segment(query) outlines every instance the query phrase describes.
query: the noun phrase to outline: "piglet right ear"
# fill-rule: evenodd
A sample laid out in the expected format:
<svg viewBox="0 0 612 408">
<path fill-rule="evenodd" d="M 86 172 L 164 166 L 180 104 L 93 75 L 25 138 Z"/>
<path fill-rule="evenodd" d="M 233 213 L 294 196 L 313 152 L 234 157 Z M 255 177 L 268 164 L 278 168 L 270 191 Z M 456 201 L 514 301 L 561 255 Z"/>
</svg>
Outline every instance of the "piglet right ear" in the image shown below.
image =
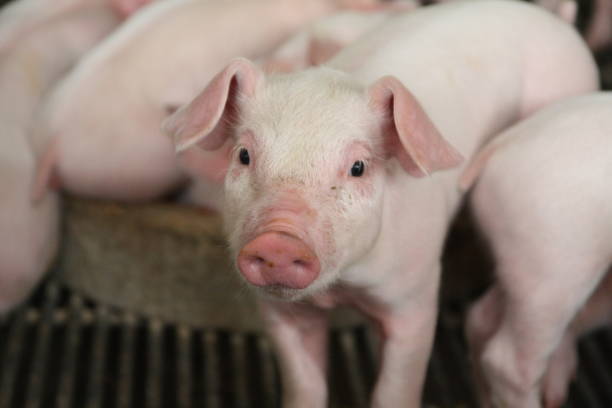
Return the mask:
<svg viewBox="0 0 612 408">
<path fill-rule="evenodd" d="M 447 169 L 458 166 L 463 160 L 461 154 L 444 139 L 412 93 L 396 78 L 391 76 L 385 76 L 369 87 L 370 105 L 372 109 L 380 114 L 388 124 L 385 134 L 385 144 L 390 155 L 395 157 L 406 172 L 416 177 L 421 177 L 437 171 Z"/>
<path fill-rule="evenodd" d="M 214 77 L 208 85 L 194 100 L 171 115 L 165 122 L 163 126 L 165 132 L 173 138 L 177 154 L 197 144 L 205 150 L 215 150 L 223 146 L 229 134 L 226 127 L 236 113 L 238 98 L 253 96 L 258 83 L 262 78 L 262 72 L 246 59 L 239 58 L 234 60 L 222 71 Z"/>
</svg>

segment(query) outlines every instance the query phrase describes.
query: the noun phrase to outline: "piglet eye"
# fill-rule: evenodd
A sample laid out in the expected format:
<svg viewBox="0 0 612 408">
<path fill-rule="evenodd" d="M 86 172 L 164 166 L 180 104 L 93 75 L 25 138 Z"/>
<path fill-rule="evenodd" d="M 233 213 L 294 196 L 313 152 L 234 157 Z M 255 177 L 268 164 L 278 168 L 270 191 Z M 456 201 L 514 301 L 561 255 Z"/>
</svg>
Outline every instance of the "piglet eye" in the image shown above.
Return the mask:
<svg viewBox="0 0 612 408">
<path fill-rule="evenodd" d="M 245 148 L 241 148 L 239 152 L 239 157 L 240 163 L 244 165 L 248 165 L 250 162 L 250 158 L 248 150 Z"/>
<path fill-rule="evenodd" d="M 351 176 L 355 177 L 359 177 L 362 176 L 365 170 L 365 164 L 363 161 L 359 160 L 359 161 L 354 162 L 351 169 Z"/>
</svg>

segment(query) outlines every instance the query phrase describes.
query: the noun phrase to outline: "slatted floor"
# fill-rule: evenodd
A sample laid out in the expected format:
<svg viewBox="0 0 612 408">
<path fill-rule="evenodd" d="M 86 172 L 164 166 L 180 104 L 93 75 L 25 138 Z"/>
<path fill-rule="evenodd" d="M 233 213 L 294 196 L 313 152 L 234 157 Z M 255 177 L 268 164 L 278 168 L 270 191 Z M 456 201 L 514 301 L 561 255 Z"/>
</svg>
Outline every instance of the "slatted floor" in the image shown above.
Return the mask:
<svg viewBox="0 0 612 408">
<path fill-rule="evenodd" d="M 117 407 L 176 408 L 198 407 L 215 408 L 279 407 L 280 385 L 274 358 L 267 339 L 253 334 L 242 334 L 169 325 L 92 303 L 51 282 L 43 286 L 29 303 L 0 323 L 0 408 L 113 408 Z M 424 392 L 424 407 L 475 407 L 466 359 L 466 351 L 457 312 L 444 307 Z M 376 363 L 374 342 L 368 329 L 359 327 L 349 330 L 335 331 L 331 337 L 330 380 L 333 407 L 365 408 L 375 377 Z M 612 330 L 596 332 L 580 345 L 581 363 L 577 382 L 573 385 L 568 408 L 612 408 Z"/>
</svg>

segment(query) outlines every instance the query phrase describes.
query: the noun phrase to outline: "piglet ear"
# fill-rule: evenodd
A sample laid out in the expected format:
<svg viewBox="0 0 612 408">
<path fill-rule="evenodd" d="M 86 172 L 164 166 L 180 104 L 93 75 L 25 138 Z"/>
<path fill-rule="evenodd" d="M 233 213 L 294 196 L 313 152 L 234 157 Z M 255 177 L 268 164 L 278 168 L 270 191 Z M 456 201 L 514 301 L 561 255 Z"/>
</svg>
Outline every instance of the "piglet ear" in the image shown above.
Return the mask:
<svg viewBox="0 0 612 408">
<path fill-rule="evenodd" d="M 208 85 L 193 101 L 179 109 L 166 120 L 163 125 L 164 131 L 173 138 L 177 153 L 185 150 L 196 144 L 206 150 L 215 150 L 223 146 L 229 134 L 226 128 L 236 113 L 238 97 L 252 97 L 258 84 L 262 77 L 262 72 L 246 59 L 239 58 L 234 60 L 222 71 L 214 77 Z"/>
<path fill-rule="evenodd" d="M 385 145 L 391 156 L 396 157 L 405 171 L 414 176 L 421 177 L 436 171 L 455 167 L 463 161 L 463 157 L 443 138 L 415 98 L 403 85 L 399 80 L 391 76 L 384 76 L 369 87 L 370 107 L 376 112 L 382 115 L 387 122 L 385 128 Z"/>
</svg>

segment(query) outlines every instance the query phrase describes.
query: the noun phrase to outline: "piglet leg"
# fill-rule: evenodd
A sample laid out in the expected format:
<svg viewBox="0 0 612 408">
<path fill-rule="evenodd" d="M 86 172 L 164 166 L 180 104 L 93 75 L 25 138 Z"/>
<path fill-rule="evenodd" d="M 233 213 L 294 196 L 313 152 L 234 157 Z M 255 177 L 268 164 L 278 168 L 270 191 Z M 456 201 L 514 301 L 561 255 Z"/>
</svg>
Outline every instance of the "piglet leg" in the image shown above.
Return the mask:
<svg viewBox="0 0 612 408">
<path fill-rule="evenodd" d="M 504 298 L 500 287 L 496 285 L 487 291 L 485 295 L 474 304 L 468 314 L 466 325 L 466 337 L 469 345 L 470 357 L 472 371 L 480 407 L 484 408 L 491 407 L 491 395 L 487 383 L 487 379 L 479 363 L 482 357 L 485 347 L 499 328 L 504 315 Z M 560 407 L 565 399 L 567 386 L 573 377 L 577 360 L 573 342 L 574 338 L 570 333 L 566 333 L 562 341 L 549 359 L 546 372 L 542 381 L 542 396 L 546 408 L 555 408 Z"/>
<path fill-rule="evenodd" d="M 471 308 L 468 314 L 466 322 L 466 338 L 469 345 L 469 354 L 473 376 L 480 407 L 484 408 L 489 406 L 489 397 L 486 380 L 479 363 L 484 347 L 499 327 L 503 314 L 503 302 L 501 290 L 498 286 L 494 286 L 485 293 Z"/>
<path fill-rule="evenodd" d="M 377 317 L 382 330 L 383 340 L 381 371 L 374 391 L 372 403 L 372 408 L 403 407 L 421 407 L 420 398 L 434 335 L 437 312 L 437 280 L 433 278 L 437 273 L 426 274 L 431 277 L 434 282 L 419 293 L 413 293 L 406 302 L 399 306 L 394 306 L 386 315 Z"/>
<path fill-rule="evenodd" d="M 612 1 L 608 0 L 594 0 L 594 8 L 593 17 L 585 35 L 588 43 L 593 50 L 601 50 L 608 46 L 612 43 Z"/>
<path fill-rule="evenodd" d="M 481 359 L 484 373 L 490 385 L 493 406 L 524 408 L 541 408 L 541 382 L 547 369 L 550 358 L 564 336 L 566 328 L 578 309 L 588 297 L 604 271 L 596 265 L 583 265 L 581 269 L 575 269 L 576 263 L 561 258 L 547 259 L 528 252 L 522 247 L 521 256 L 509 258 L 514 259 L 511 264 L 499 264 L 499 274 L 505 297 L 504 317 L 499 328 L 484 348 Z"/>
<path fill-rule="evenodd" d="M 569 332 L 565 334 L 559 345 L 550 358 L 546 372 L 542 380 L 542 394 L 543 406 L 546 408 L 561 408 L 566 399 L 569 384 L 575 376 L 578 359 L 574 336 Z"/>
<path fill-rule="evenodd" d="M 547 371 L 542 382 L 544 404 L 545 408 L 557 408 L 562 406 L 566 398 L 569 385 L 575 376 L 578 363 L 578 355 L 576 349 L 576 344 L 579 337 L 594 329 L 610 324 L 612 317 L 612 275 L 609 270 L 606 276 L 597 289 L 577 315 L 570 325 L 563 339 L 551 357 Z"/>
<path fill-rule="evenodd" d="M 326 370 L 327 324 L 327 319 L 325 311 L 306 304 L 289 303 L 269 300 L 261 300 L 261 306 L 267 330 L 274 344 L 279 360 L 280 368 L 283 380 L 283 408 L 325 408 L 327 404 Z"/>
</svg>

